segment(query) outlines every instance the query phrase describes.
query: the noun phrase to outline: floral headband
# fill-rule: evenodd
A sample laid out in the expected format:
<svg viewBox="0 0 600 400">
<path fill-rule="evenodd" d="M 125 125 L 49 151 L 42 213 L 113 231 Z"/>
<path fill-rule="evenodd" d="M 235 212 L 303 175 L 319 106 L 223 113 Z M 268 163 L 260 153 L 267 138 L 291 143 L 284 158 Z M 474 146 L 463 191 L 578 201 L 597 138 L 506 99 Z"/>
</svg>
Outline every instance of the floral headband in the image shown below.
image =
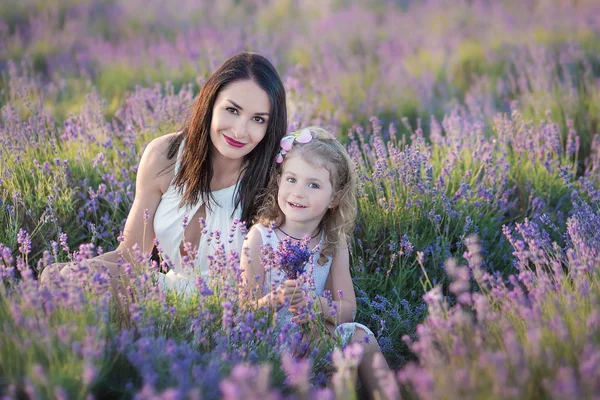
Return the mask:
<svg viewBox="0 0 600 400">
<path fill-rule="evenodd" d="M 305 129 L 300 132 L 293 133 L 282 138 L 280 142 L 281 149 L 276 158 L 276 162 L 280 164 L 282 163 L 285 155 L 292 149 L 294 142 L 300 143 L 304 144 L 310 142 L 313 138 L 312 130 Z"/>
</svg>

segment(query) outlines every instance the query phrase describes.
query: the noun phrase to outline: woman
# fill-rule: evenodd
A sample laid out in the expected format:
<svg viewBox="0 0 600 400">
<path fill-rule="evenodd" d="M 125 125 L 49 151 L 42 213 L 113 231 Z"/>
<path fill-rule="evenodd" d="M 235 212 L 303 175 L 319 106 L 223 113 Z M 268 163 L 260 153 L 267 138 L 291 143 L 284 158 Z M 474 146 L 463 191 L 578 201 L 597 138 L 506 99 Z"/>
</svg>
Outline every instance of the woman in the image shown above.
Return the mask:
<svg viewBox="0 0 600 400">
<path fill-rule="evenodd" d="M 227 59 L 204 84 L 199 93 L 190 119 L 180 132 L 164 135 L 150 142 L 143 153 L 137 173 L 135 198 L 124 227 L 124 239 L 115 250 L 85 262 L 90 269 L 106 267 L 111 275 L 114 294 L 125 295 L 124 282 L 120 277 L 117 263 L 121 257 L 127 262 L 132 262 L 132 248 L 137 244 L 144 254 L 150 252 L 156 239 L 164 257 L 170 261 L 174 272 L 168 276 L 162 275 L 160 281 L 166 288 L 185 286 L 188 291 L 194 276 L 184 271 L 181 260 L 190 248 L 182 246 L 184 241 L 198 248 L 198 257 L 194 260 L 195 271 L 205 276 L 208 270 L 207 253 L 210 249 L 206 236 L 201 233 L 217 230 L 228 232 L 235 220 L 251 222 L 257 210 L 256 198 L 267 185 L 269 171 L 287 127 L 286 95 L 283 84 L 273 65 L 265 58 L 257 54 L 244 52 Z M 76 267 L 73 263 L 51 265 L 42 272 L 40 279 L 42 284 L 48 283 L 56 273 L 67 277 Z M 240 252 L 243 239 L 239 231 L 229 247 Z"/>
</svg>

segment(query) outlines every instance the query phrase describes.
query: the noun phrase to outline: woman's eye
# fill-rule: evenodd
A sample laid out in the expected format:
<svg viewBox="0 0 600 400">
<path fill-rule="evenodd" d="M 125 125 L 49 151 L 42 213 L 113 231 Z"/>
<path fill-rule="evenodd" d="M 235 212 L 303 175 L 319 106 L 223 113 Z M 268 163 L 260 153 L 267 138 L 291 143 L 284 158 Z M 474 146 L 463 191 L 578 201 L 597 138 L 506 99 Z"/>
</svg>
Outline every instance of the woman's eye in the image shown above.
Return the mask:
<svg viewBox="0 0 600 400">
<path fill-rule="evenodd" d="M 227 107 L 226 110 L 233 114 L 237 115 L 238 114 L 238 110 L 235 108 L 231 107 Z"/>
<path fill-rule="evenodd" d="M 311 183 L 307 186 L 310 186 L 308 187 L 314 189 L 318 189 L 321 187 L 317 184 L 315 183 Z"/>
<path fill-rule="evenodd" d="M 265 122 L 264 118 L 260 117 L 255 117 L 252 119 L 256 122 L 260 124 L 264 124 Z"/>
</svg>

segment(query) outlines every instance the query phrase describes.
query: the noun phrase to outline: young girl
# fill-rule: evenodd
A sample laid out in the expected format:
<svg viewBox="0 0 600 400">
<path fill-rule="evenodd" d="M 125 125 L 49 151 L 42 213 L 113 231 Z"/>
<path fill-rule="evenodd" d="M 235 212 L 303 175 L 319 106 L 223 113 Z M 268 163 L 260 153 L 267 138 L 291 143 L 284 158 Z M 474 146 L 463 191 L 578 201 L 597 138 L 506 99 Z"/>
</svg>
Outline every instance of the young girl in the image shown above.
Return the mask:
<svg viewBox="0 0 600 400">
<path fill-rule="evenodd" d="M 307 292 L 300 279 L 286 279 L 285 274 L 278 268 L 265 268 L 261 263 L 261 247 L 265 244 L 276 250 L 279 242 L 285 239 L 299 240 L 310 237 L 309 248 L 313 250 L 313 267 L 308 269 L 313 290 L 312 297 L 317 309 L 324 317 L 330 332 L 341 337 L 344 343 L 359 342 L 364 343 L 364 355 L 358 371 L 361 380 L 369 393 L 384 393 L 374 372 L 373 362 L 380 350 L 372 332 L 364 325 L 353 322 L 356 310 L 356 300 L 349 268 L 349 254 L 347 238 L 353 228 L 356 211 L 356 177 L 352 161 L 343 146 L 329 133 L 321 128 L 312 127 L 291 134 L 281 140 L 281 150 L 277 158 L 276 171 L 272 176 L 263 205 L 258 214 L 258 223 L 251 228 L 244 243 L 241 261 L 246 287 L 241 293 L 250 293 L 253 300 L 259 307 L 269 306 L 277 310 L 290 306 L 281 312 L 292 316 L 291 320 L 300 323 L 306 323 Z M 322 295 L 326 289 L 332 294 L 333 303 Z M 330 310 L 331 304 L 337 304 L 337 310 Z M 382 367 L 389 370 L 387 364 Z"/>
</svg>

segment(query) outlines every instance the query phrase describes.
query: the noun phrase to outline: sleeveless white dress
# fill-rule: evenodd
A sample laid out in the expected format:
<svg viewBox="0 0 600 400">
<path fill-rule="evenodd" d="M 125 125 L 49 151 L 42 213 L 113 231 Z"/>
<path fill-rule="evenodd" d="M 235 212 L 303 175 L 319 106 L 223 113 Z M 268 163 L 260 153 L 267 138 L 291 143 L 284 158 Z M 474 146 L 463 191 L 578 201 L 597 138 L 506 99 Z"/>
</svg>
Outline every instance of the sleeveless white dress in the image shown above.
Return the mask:
<svg viewBox="0 0 600 400">
<path fill-rule="evenodd" d="M 216 248 L 214 235 L 217 231 L 222 236 L 220 241 L 224 246 L 227 253 L 232 250 L 240 253 L 244 238 L 243 225 L 240 221 L 241 215 L 241 209 L 235 206 L 235 199 L 238 189 L 237 184 L 211 193 L 216 202 L 211 202 L 211 209 L 206 208 L 206 218 L 203 223 L 202 233 L 196 258 L 184 264 L 180 251 L 180 246 L 184 237 L 185 228 L 190 224 L 201 224 L 199 220 L 190 220 L 204 203 L 200 200 L 196 205 L 180 207 L 182 195 L 174 184 L 175 176 L 167 190 L 163 195 L 156 211 L 153 225 L 159 253 L 170 267 L 167 274 L 157 273 L 158 284 L 167 290 L 175 290 L 179 293 L 188 295 L 196 291 L 195 284 L 196 278 L 200 276 L 207 279 L 209 270 L 209 256 L 213 254 Z M 179 171 L 181 155 L 185 141 L 181 142 L 177 156 L 175 167 L 175 175 Z"/>
<path fill-rule="evenodd" d="M 325 265 L 320 265 L 315 262 L 313 266 L 306 265 L 305 269 L 311 273 L 309 278 L 317 295 L 322 296 L 330 270 L 332 261 L 332 257 L 328 256 Z M 341 337 L 344 344 L 349 343 L 354 333 L 356 328 L 363 329 L 369 336 L 374 336 L 371 330 L 363 324 L 351 322 L 339 324 L 335 329 L 335 334 Z M 275 287 L 287 279 L 282 271 L 277 268 L 272 268 L 265 271 L 263 287 L 263 295 L 269 292 Z M 261 224 L 253 225 L 261 234 L 263 244 L 268 244 L 273 250 L 277 249 L 280 240 L 272 229 Z M 278 323 L 289 323 L 293 315 L 287 307 L 281 309 L 277 314 Z M 317 249 L 313 256 L 313 260 L 318 260 L 321 252 Z M 324 233 L 321 236 L 321 244 L 324 238 Z"/>
</svg>

